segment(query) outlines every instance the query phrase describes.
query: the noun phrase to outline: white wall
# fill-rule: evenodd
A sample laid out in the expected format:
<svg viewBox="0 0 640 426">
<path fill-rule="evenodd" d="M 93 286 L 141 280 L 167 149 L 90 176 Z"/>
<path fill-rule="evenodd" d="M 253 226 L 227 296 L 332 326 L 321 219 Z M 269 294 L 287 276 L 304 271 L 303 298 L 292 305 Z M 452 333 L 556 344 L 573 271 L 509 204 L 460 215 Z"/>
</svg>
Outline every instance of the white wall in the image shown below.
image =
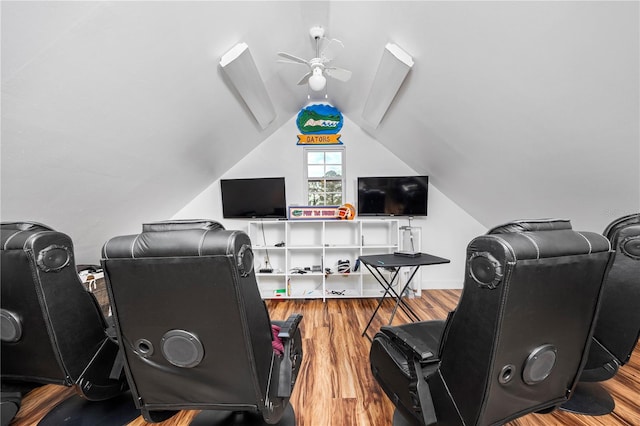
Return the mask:
<svg viewBox="0 0 640 426">
<path fill-rule="evenodd" d="M 30 220 L 42 222 L 73 237 L 77 263 L 99 263 L 101 245 L 112 236 L 139 232 L 141 223 L 169 218 L 240 161 L 234 173 L 262 174 L 267 165 L 253 166 L 262 152 L 283 144 L 298 163 L 301 150 L 293 145 L 293 131 L 278 131 L 303 105 L 308 88 L 296 85 L 305 67 L 278 63 L 276 52 L 285 51 L 308 59 L 315 52 L 307 30 L 313 25 L 326 25 L 328 37 L 340 39 L 345 47 L 333 64 L 354 71 L 350 82 L 328 81 L 333 103 L 351 119 L 345 130 L 352 182 L 361 169 L 415 170 L 486 227 L 514 218 L 566 217 L 576 229 L 601 232 L 614 218 L 640 210 L 640 47 L 640 2 L 622 1 L 402 1 L 152 1 L 122 2 L 0 1 L 1 53 L 0 217 L 3 221 Z M 379 127 L 367 131 L 406 164 L 388 158 L 363 164 L 353 153 L 375 144 L 352 125 L 363 121 L 361 115 L 386 42 L 398 43 L 416 62 Z M 217 62 L 237 42 L 247 42 L 278 113 L 277 121 L 262 131 Z M 426 226 L 439 228 L 438 193 L 433 190 L 432 211 Z M 424 237 L 444 248 L 448 239 L 430 228 Z M 196 213 L 209 214 L 219 196 L 211 196 Z M 296 165 L 287 173 L 293 186 L 301 167 Z M 291 190 L 290 201 L 300 200 L 300 190 Z M 279 164 L 272 164 L 277 175 L 285 174 Z M 277 132 L 264 147 L 259 144 Z"/>
<path fill-rule="evenodd" d="M 452 263 L 424 268 L 422 272 L 422 288 L 461 288 L 463 284 L 466 246 L 471 239 L 486 232 L 485 228 L 432 185 L 429 186 L 428 217 L 412 220 L 412 225 L 422 227 L 422 251 L 451 259 Z M 234 178 L 270 177 L 285 176 L 287 201 L 288 205 L 305 205 L 303 197 L 303 147 L 296 145 L 298 131 L 294 117 L 224 174 L 221 179 Z M 347 202 L 356 203 L 356 181 L 358 176 L 410 175 L 417 173 L 345 116 L 341 139 L 346 148 L 347 174 Z M 228 229 L 241 229 L 247 231 L 247 221 L 234 219 L 222 219 L 222 210 L 219 179 L 174 215 L 173 219 L 206 218 L 218 220 Z M 401 219 L 401 225 L 408 225 L 408 219 Z"/>
</svg>

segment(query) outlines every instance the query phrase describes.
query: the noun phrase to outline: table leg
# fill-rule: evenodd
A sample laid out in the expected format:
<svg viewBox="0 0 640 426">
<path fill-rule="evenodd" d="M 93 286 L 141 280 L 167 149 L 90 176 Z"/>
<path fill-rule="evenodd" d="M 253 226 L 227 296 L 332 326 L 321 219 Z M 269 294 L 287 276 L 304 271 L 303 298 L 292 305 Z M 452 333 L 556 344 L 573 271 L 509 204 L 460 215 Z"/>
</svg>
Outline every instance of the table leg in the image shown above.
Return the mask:
<svg viewBox="0 0 640 426">
<path fill-rule="evenodd" d="M 390 325 L 394 317 L 397 310 L 398 306 L 414 321 L 420 321 L 420 319 L 417 315 L 406 302 L 402 300 L 402 296 L 406 290 L 409 286 L 417 271 L 419 267 L 416 266 L 402 289 L 399 296 L 396 293 L 396 304 L 393 310 L 389 324 Z"/>
<path fill-rule="evenodd" d="M 390 291 L 397 295 L 392 287 L 394 281 L 397 277 L 399 272 L 399 268 L 396 269 L 394 274 L 388 283 L 383 274 L 375 267 L 373 269 L 366 264 L 364 264 L 365 266 L 374 277 L 385 290 L 377 305 L 364 330 L 361 336 L 366 336 L 371 342 L 371 338 L 366 334 L 368 329 L 385 299 L 385 298 Z"/>
<path fill-rule="evenodd" d="M 388 325 L 391 325 L 399 306 L 412 321 L 420 321 L 420 318 L 402 298 L 402 294 L 405 292 L 415 275 L 419 267 L 415 266 L 412 272 L 399 295 L 393 288 L 393 285 L 399 275 L 400 267 L 397 267 L 391 279 L 387 281 L 384 276 L 377 267 L 370 268 L 366 263 L 365 265 L 370 272 L 385 290 L 377 305 L 362 334 L 362 336 L 366 336 L 371 341 L 372 339 L 368 336 L 367 331 L 380 308 L 387 294 L 391 294 L 396 300 Z"/>
</svg>

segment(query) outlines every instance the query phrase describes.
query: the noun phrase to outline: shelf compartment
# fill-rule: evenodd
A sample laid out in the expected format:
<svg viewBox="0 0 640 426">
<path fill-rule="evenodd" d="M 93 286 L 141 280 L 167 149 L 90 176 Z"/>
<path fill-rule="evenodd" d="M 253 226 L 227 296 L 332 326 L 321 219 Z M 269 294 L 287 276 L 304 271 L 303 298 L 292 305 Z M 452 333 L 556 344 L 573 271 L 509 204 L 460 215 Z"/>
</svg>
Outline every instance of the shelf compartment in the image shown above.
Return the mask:
<svg viewBox="0 0 640 426">
<path fill-rule="evenodd" d="M 335 274 L 341 274 L 338 271 L 338 262 L 347 260 L 349 263 L 349 268 L 350 272 L 353 272 L 353 269 L 360 254 L 360 250 L 352 248 L 337 248 L 337 247 L 330 250 L 325 250 L 325 267 L 331 268 L 332 272 Z"/>
<path fill-rule="evenodd" d="M 322 297 L 323 289 L 323 274 L 308 273 L 306 274 L 291 274 L 287 280 L 288 296 L 294 298 L 313 298 Z"/>
<path fill-rule="evenodd" d="M 288 297 L 291 299 L 314 299 L 323 298 L 322 290 L 318 290 L 314 289 L 312 290 L 304 290 L 300 291 L 296 290 L 292 290 L 291 295 Z"/>
<path fill-rule="evenodd" d="M 258 222 L 250 222 L 248 226 L 248 234 L 254 248 L 277 248 L 275 245 L 286 241 L 286 223 L 283 221 L 262 221 Z"/>
<path fill-rule="evenodd" d="M 260 293 L 262 298 L 270 298 L 286 296 L 286 276 L 283 274 L 256 274 L 257 280 L 259 280 L 260 285 L 259 286 Z M 276 291 L 282 291 L 281 296 L 276 296 Z"/>
<path fill-rule="evenodd" d="M 288 222 L 288 228 L 286 244 L 288 248 L 299 247 L 321 247 L 323 243 L 322 239 L 323 231 L 323 222 L 317 221 L 304 221 L 300 222 Z"/>
<path fill-rule="evenodd" d="M 341 246 L 361 246 L 361 241 L 360 222 L 354 221 L 328 221 L 323 225 L 325 226 L 324 237 L 324 247 Z"/>
<path fill-rule="evenodd" d="M 298 268 L 303 269 L 307 267 L 311 270 L 313 266 L 319 266 L 321 271 L 324 271 L 323 260 L 323 252 L 321 248 L 300 248 L 288 250 L 288 259 L 287 265 L 288 269 L 287 272 L 290 273 L 293 268 Z M 318 272 L 321 276 L 323 272 Z"/>
<path fill-rule="evenodd" d="M 333 290 L 342 294 L 338 294 L 332 293 L 332 291 L 328 289 L 325 293 L 325 298 L 357 298 L 361 297 L 361 293 L 360 293 L 359 289 L 346 289 L 342 290 Z"/>
<path fill-rule="evenodd" d="M 361 244 L 366 247 L 369 246 L 381 246 L 398 245 L 398 221 L 369 220 L 365 220 L 361 221 L 362 231 Z"/>
<path fill-rule="evenodd" d="M 354 297 L 358 297 L 361 293 L 361 288 L 360 284 L 361 274 L 357 273 L 351 273 L 349 274 L 332 274 L 327 276 L 325 280 L 325 295 L 327 298 Z"/>
<path fill-rule="evenodd" d="M 286 260 L 286 252 L 282 250 L 274 251 L 270 250 L 254 250 L 254 270 L 257 276 L 269 276 L 277 274 L 284 275 L 287 269 Z M 260 269 L 270 267 L 273 271 L 273 273 L 259 273 Z"/>
</svg>

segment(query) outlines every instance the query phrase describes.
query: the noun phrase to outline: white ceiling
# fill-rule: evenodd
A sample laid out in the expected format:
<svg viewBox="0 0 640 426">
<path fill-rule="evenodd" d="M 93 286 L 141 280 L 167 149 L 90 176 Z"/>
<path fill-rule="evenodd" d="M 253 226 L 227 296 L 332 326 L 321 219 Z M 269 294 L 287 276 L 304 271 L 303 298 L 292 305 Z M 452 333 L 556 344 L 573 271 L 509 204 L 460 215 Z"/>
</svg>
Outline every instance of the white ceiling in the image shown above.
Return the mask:
<svg viewBox="0 0 640 426">
<path fill-rule="evenodd" d="M 435 186 L 487 227 L 514 218 L 559 216 L 571 218 L 575 228 L 601 231 L 611 219 L 640 209 L 639 72 L 639 3 L 603 1 L 535 2 L 322 1 L 261 1 L 21 2 L 1 1 L 2 84 L 1 220 L 29 219 L 42 221 L 71 234 L 80 253 L 93 253 L 109 236 L 138 231 L 140 222 L 170 217 L 299 111 L 306 102 L 307 88 L 294 85 L 304 73 L 304 67 L 277 63 L 276 51 L 284 51 L 309 59 L 315 48 L 307 33 L 311 26 L 320 25 L 346 46 L 334 64 L 354 71 L 349 83 L 329 82 L 329 101 L 415 170 L 428 175 Z M 278 113 L 275 122 L 262 131 L 217 66 L 220 57 L 238 42 L 247 42 Z M 379 128 L 370 129 L 360 116 L 386 42 L 396 43 L 414 57 L 414 66 Z"/>
</svg>

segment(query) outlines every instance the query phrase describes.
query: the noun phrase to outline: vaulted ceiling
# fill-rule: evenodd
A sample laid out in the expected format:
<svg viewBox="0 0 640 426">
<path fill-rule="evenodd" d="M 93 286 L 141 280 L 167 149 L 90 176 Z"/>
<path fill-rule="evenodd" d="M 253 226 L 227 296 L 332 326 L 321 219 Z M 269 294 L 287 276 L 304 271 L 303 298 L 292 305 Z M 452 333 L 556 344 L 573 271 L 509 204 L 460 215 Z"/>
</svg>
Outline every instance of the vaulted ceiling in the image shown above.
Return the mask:
<svg viewBox="0 0 640 426">
<path fill-rule="evenodd" d="M 93 249 L 115 233 L 136 232 L 143 221 L 170 217 L 299 111 L 307 102 L 308 88 L 296 85 L 305 68 L 276 62 L 279 50 L 310 59 L 315 51 L 308 29 L 318 24 L 346 46 L 334 64 L 354 71 L 348 83 L 328 81 L 329 101 L 415 170 L 428 175 L 435 186 L 487 227 L 511 218 L 561 216 L 572 219 L 576 228 L 600 231 L 611 219 L 640 209 L 639 74 L 639 3 L 606 1 L 537 2 L 381 1 L 260 1 L 22 2 L 2 1 L 2 113 L 2 220 L 37 219 L 72 234 Z M 239 41 L 248 44 L 277 112 L 277 119 L 264 130 L 257 124 L 218 65 L 221 56 Z M 396 43 L 413 57 L 415 64 L 379 127 L 371 128 L 362 119 L 362 111 L 384 47 L 387 42 Z"/>
</svg>

